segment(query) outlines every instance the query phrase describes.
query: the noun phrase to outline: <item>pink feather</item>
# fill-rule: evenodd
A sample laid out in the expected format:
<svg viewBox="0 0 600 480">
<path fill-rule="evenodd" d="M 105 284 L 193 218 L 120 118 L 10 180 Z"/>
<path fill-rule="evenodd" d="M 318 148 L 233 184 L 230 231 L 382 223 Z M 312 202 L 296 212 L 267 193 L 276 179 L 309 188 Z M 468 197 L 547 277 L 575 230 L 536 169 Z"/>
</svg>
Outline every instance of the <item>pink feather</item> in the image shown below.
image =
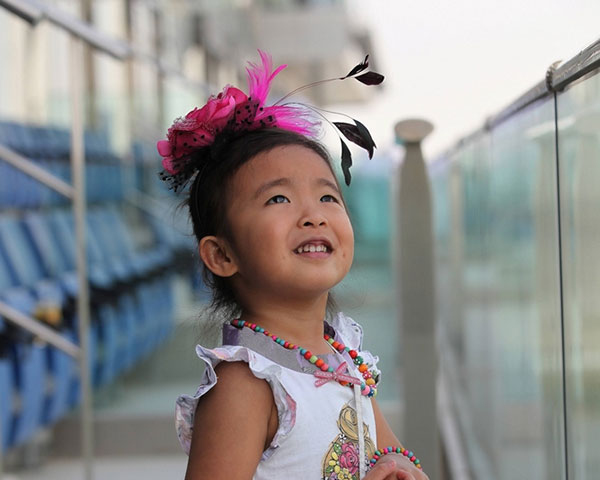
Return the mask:
<svg viewBox="0 0 600 480">
<path fill-rule="evenodd" d="M 266 107 L 255 117 L 255 122 L 260 122 L 261 119 L 268 118 L 271 114 L 275 119 L 275 126 L 281 129 L 295 132 L 305 136 L 316 137 L 318 133 L 320 122 L 315 119 L 310 110 L 299 105 L 290 106 L 284 105 L 276 105 Z"/>
<path fill-rule="evenodd" d="M 249 66 L 246 70 L 248 75 L 248 84 L 249 96 L 254 100 L 258 100 L 262 105 L 266 101 L 270 88 L 271 82 L 280 71 L 287 67 L 287 65 L 281 65 L 272 72 L 272 57 L 268 54 L 260 50 L 258 50 L 261 60 L 261 65 L 249 62 Z"/>
</svg>

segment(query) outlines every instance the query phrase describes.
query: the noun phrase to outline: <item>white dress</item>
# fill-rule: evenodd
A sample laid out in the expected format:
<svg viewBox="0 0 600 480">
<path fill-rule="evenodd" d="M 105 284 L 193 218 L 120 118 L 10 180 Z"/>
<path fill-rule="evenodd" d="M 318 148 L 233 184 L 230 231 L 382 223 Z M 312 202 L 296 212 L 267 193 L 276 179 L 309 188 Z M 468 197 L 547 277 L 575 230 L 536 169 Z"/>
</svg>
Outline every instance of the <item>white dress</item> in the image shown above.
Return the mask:
<svg viewBox="0 0 600 480">
<path fill-rule="evenodd" d="M 315 386 L 314 366 L 301 357 L 299 351 L 286 349 L 269 338 L 248 328 L 238 328 L 226 323 L 223 328 L 224 345 L 213 350 L 197 345 L 196 354 L 207 364 L 201 382 L 195 396 L 182 395 L 176 401 L 176 427 L 179 440 L 184 450 L 189 454 L 194 414 L 198 399 L 216 384 L 217 378 L 214 368 L 220 361 L 245 361 L 256 377 L 267 381 L 271 387 L 278 412 L 279 427 L 269 447 L 264 451 L 253 480 L 272 480 L 278 478 L 301 479 L 358 480 L 376 449 L 376 428 L 371 399 L 356 392 L 353 388 L 331 381 L 319 387 Z M 326 331 L 336 340 L 357 351 L 377 378 L 380 373 L 376 367 L 378 359 L 362 348 L 362 328 L 350 318 L 339 312 L 330 325 L 325 324 Z M 334 369 L 343 362 L 347 363 L 350 375 L 362 378 L 348 353 L 333 354 L 320 356 Z M 363 469 L 359 464 L 359 443 L 363 448 Z M 362 433 L 358 428 L 359 417 L 362 417 Z"/>
</svg>

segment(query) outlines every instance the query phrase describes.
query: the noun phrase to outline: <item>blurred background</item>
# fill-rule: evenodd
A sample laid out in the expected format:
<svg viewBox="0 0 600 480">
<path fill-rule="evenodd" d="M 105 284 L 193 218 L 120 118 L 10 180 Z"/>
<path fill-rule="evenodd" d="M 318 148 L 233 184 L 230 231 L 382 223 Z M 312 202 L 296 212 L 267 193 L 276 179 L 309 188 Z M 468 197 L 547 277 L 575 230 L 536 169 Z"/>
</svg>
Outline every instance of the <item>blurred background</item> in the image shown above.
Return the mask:
<svg viewBox="0 0 600 480">
<path fill-rule="evenodd" d="M 600 55 L 599 1 L 405 2 L 322 0 L 0 0 L 0 479 L 124 478 L 183 478 L 187 459 L 179 447 L 174 428 L 174 401 L 180 393 L 193 393 L 203 373 L 193 346 L 218 343 L 218 320 L 202 314 L 209 297 L 201 281 L 193 236 L 179 197 L 167 190 L 157 176 L 161 163 L 155 147 L 173 121 L 231 83 L 245 90 L 245 62 L 258 60 L 257 47 L 272 54 L 275 62 L 289 65 L 276 79 L 272 100 L 312 81 L 344 75 L 368 53 L 372 69 L 387 75 L 382 86 L 368 88 L 356 82 L 336 82 L 302 92 L 298 100 L 355 117 L 368 126 L 378 146 L 373 161 L 354 149 L 353 183 L 345 193 L 355 230 L 357 255 L 350 275 L 334 290 L 339 306 L 365 328 L 365 346 L 379 356 L 384 377 L 378 400 L 398 438 L 419 455 L 431 479 L 596 479 L 599 468 L 594 441 L 600 433 L 600 305 L 597 299 L 600 232 Z M 327 128 L 322 139 L 335 159 L 339 157 L 339 139 Z"/>
</svg>

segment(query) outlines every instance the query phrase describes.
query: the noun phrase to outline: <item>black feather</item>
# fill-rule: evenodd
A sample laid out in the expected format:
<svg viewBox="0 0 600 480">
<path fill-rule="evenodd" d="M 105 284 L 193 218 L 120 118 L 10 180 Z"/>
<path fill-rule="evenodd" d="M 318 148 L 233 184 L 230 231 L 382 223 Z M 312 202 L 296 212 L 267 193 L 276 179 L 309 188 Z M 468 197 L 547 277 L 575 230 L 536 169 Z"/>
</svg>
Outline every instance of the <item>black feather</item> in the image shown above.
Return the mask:
<svg viewBox="0 0 600 480">
<path fill-rule="evenodd" d="M 347 186 L 349 186 L 351 182 L 350 168 L 352 165 L 352 160 L 351 153 L 344 141 L 340 138 L 342 150 L 341 161 L 342 170 L 344 175 L 344 179 Z"/>
<path fill-rule="evenodd" d="M 367 128 L 360 122 L 354 119 L 353 120 L 357 125 L 343 122 L 333 122 L 340 132 L 349 140 L 367 151 L 371 160 L 373 155 L 373 151 L 376 146 Z"/>
<path fill-rule="evenodd" d="M 385 77 L 378 73 L 370 71 L 355 77 L 354 78 L 364 84 L 369 85 L 378 85 L 382 83 Z"/>
<path fill-rule="evenodd" d="M 368 66 L 368 59 L 369 55 L 366 55 L 366 56 L 363 62 L 357 65 L 344 77 L 341 78 L 344 79 L 365 70 Z"/>
<path fill-rule="evenodd" d="M 365 149 L 369 152 L 369 159 L 372 159 L 373 155 L 373 151 L 376 145 L 371 135 L 366 126 L 357 120 L 353 119 L 361 136 L 365 141 L 368 146 L 369 147 Z"/>
</svg>

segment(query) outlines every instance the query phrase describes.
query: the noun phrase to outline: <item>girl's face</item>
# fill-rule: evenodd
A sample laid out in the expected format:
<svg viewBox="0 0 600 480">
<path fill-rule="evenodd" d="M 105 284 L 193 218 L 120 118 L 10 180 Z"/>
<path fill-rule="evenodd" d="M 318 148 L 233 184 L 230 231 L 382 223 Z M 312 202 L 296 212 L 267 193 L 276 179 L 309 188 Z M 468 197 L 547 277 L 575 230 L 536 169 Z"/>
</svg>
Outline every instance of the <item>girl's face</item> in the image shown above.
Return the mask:
<svg viewBox="0 0 600 480">
<path fill-rule="evenodd" d="M 351 266 L 354 248 L 353 230 L 333 174 L 324 159 L 310 149 L 295 145 L 277 147 L 258 155 L 242 166 L 232 178 L 228 200 L 227 216 L 230 235 L 229 248 L 237 269 L 232 279 L 234 289 L 241 299 L 263 298 L 267 295 L 276 295 L 276 299 L 311 298 L 325 294 L 345 277 Z"/>
</svg>

